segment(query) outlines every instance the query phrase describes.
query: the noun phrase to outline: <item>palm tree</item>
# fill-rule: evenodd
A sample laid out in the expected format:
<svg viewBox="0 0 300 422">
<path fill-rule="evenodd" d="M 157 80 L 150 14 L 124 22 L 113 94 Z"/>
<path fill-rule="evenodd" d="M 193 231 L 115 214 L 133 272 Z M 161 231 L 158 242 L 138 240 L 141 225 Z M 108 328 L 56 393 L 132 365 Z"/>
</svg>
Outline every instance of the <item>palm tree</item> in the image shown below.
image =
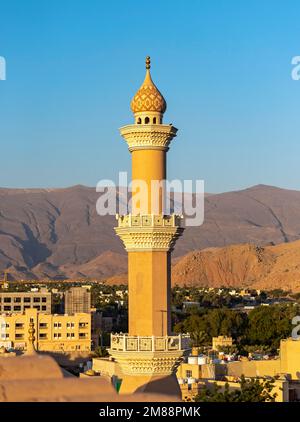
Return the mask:
<svg viewBox="0 0 300 422">
<path fill-rule="evenodd" d="M 209 339 L 207 334 L 205 331 L 199 330 L 201 331 L 195 331 L 191 332 L 190 336 L 191 336 L 192 345 L 195 347 L 200 347 L 206 345 Z"/>
<path fill-rule="evenodd" d="M 97 348 L 96 346 L 94 353 L 96 357 L 102 357 L 100 358 L 107 357 L 109 354 L 106 348 L 102 346 L 98 346 Z"/>
</svg>

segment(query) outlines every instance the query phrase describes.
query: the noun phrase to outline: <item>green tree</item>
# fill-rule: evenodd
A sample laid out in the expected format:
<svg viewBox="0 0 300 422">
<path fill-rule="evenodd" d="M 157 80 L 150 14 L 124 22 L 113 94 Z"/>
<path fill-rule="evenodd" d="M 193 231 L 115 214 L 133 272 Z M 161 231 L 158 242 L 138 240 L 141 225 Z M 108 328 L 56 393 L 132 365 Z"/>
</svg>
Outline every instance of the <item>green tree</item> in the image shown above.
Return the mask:
<svg viewBox="0 0 300 422">
<path fill-rule="evenodd" d="M 176 333 L 182 332 L 189 333 L 193 339 L 197 339 L 202 331 L 207 335 L 207 342 L 210 342 L 212 337 L 215 337 L 221 335 L 227 335 L 236 338 L 240 337 L 243 333 L 247 324 L 247 318 L 246 314 L 236 312 L 229 309 L 223 308 L 221 309 L 217 308 L 215 309 L 211 309 L 204 311 L 200 311 L 196 314 L 189 315 L 185 320 L 175 325 L 174 330 Z M 202 333 L 200 337 L 204 337 Z"/>
<path fill-rule="evenodd" d="M 261 345 L 270 346 L 271 349 L 276 350 L 279 346 L 281 338 L 282 339 L 290 336 L 293 327 L 292 324 L 292 318 L 299 313 L 299 306 L 283 304 L 285 305 L 276 305 L 265 307 L 266 306 L 257 307 L 249 313 L 249 319 L 248 328 L 246 334 L 246 344 L 253 345 Z"/>
<path fill-rule="evenodd" d="M 286 297 L 289 293 L 289 291 L 287 291 L 280 289 L 274 289 L 270 291 L 269 294 L 274 298 Z"/>
<path fill-rule="evenodd" d="M 277 396 L 277 393 L 273 393 L 274 383 L 274 379 L 271 380 L 256 378 L 247 379 L 242 375 L 240 383 L 240 388 L 232 391 L 230 391 L 229 385 L 227 382 L 222 392 L 222 388 L 215 383 L 212 389 L 205 386 L 194 399 L 197 402 L 274 402 Z"/>
<path fill-rule="evenodd" d="M 229 346 L 219 346 L 218 349 L 219 352 L 222 352 L 226 354 L 234 354 L 238 353 L 238 347 L 236 345 L 233 345 Z"/>
<path fill-rule="evenodd" d="M 191 338 L 192 346 L 199 347 L 201 347 L 207 345 L 209 342 L 209 338 L 206 332 L 201 330 L 197 331 L 193 331 L 191 334 Z"/>
<path fill-rule="evenodd" d="M 211 336 L 214 337 L 221 335 L 229 335 L 236 338 L 242 334 L 246 323 L 246 319 L 245 315 L 236 312 L 225 308 L 220 309 L 214 309 L 207 313 L 207 320 L 210 327 Z"/>
<path fill-rule="evenodd" d="M 99 347 L 96 347 L 94 351 L 94 355 L 97 357 L 105 357 L 109 356 L 109 354 L 106 348 L 101 346 L 97 346 Z"/>
</svg>

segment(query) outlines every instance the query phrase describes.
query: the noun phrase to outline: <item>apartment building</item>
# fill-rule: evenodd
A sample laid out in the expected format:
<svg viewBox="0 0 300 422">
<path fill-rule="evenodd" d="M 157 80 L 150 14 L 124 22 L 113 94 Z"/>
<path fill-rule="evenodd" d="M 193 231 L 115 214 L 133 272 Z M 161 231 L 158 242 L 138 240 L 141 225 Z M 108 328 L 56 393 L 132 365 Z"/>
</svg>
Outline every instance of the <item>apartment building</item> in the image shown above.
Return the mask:
<svg viewBox="0 0 300 422">
<path fill-rule="evenodd" d="M 35 309 L 39 312 L 46 313 L 51 313 L 51 293 L 47 291 L 40 291 L 36 292 L 0 292 L 0 314 L 5 313 L 24 313 L 26 309 L 30 309 L 31 308 Z"/>
<path fill-rule="evenodd" d="M 75 351 L 86 352 L 91 350 L 91 315 L 87 313 L 80 313 L 72 315 L 45 314 L 40 312 L 35 308 L 27 308 L 23 314 L 15 313 L 0 316 L 0 346 L 11 347 L 23 350 L 27 349 L 29 333 L 29 325 L 31 321 L 34 325 L 34 346 L 37 351 L 60 352 L 73 352 Z"/>
<path fill-rule="evenodd" d="M 88 288 L 82 287 L 73 287 L 66 291 L 65 296 L 65 313 L 70 315 L 77 313 L 89 313 L 91 309 L 91 294 Z"/>
</svg>

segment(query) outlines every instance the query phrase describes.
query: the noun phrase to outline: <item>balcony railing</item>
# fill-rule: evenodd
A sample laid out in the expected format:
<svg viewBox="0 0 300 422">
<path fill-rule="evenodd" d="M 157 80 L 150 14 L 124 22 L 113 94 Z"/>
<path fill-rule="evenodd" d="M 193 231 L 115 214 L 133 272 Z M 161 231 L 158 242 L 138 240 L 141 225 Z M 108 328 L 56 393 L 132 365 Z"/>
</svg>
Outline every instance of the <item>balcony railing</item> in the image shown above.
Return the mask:
<svg viewBox="0 0 300 422">
<path fill-rule="evenodd" d="M 111 350 L 120 351 L 124 351 L 128 352 L 133 351 L 147 351 L 151 352 L 158 351 L 178 351 L 185 350 L 190 348 L 190 338 L 188 335 L 168 336 L 130 336 L 127 334 L 111 334 Z"/>
<path fill-rule="evenodd" d="M 147 215 L 135 215 L 130 214 L 126 215 L 117 215 L 116 218 L 118 221 L 118 226 L 121 227 L 146 227 L 144 228 L 151 227 L 174 227 L 181 226 L 182 216 L 174 214 L 170 215 L 155 215 L 151 214 Z"/>
</svg>

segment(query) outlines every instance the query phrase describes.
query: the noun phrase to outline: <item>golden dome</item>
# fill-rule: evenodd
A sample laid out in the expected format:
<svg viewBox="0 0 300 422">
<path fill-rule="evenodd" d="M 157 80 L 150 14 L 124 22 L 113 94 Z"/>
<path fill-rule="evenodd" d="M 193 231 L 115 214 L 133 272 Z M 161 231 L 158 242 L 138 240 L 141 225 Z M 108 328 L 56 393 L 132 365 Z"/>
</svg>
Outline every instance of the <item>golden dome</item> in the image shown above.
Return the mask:
<svg viewBox="0 0 300 422">
<path fill-rule="evenodd" d="M 131 103 L 131 108 L 134 113 L 152 111 L 162 113 L 164 113 L 166 109 L 166 102 L 164 98 L 152 80 L 150 72 L 150 58 L 151 57 L 147 56 L 146 61 L 146 74 L 145 79 L 142 85 L 135 95 Z"/>
</svg>

